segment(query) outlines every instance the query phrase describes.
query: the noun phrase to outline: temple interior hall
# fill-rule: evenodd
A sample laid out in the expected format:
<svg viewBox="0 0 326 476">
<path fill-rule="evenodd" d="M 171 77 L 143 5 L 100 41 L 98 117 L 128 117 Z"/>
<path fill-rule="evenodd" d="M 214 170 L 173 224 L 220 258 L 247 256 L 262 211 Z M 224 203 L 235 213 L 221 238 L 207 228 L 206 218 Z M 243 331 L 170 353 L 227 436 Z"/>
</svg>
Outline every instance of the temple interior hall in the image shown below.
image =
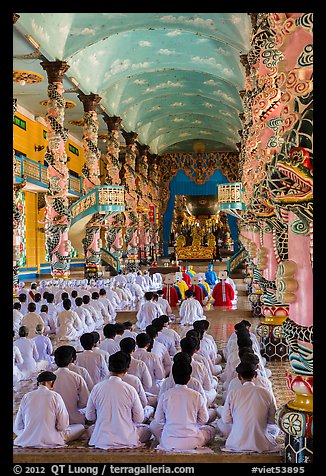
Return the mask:
<svg viewBox="0 0 326 476">
<path fill-rule="evenodd" d="M 230 463 L 310 465 L 313 458 L 313 13 L 20 13 L 13 13 L 13 463 L 31 463 Z M 146 387 L 144 373 L 153 383 Z"/>
</svg>

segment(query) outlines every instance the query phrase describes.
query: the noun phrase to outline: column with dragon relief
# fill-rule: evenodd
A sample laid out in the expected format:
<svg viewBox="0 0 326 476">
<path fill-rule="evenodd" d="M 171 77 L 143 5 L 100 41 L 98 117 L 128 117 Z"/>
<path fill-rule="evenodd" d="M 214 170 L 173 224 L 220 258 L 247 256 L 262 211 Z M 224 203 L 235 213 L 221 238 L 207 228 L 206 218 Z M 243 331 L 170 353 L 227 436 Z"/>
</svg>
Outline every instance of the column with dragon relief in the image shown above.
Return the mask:
<svg viewBox="0 0 326 476">
<path fill-rule="evenodd" d="M 134 132 L 130 132 L 122 131 L 122 134 L 126 142 L 125 161 L 124 166 L 124 180 L 126 203 L 126 213 L 125 211 L 126 223 L 125 234 L 124 238 L 126 245 L 126 250 L 128 262 L 133 264 L 138 263 L 138 228 L 139 224 L 137 212 L 137 202 L 136 179 L 136 167 L 137 147 L 136 142 L 138 134 Z"/>
<path fill-rule="evenodd" d="M 86 195 L 93 190 L 96 186 L 100 185 L 100 173 L 99 162 L 101 155 L 98 145 L 98 118 L 96 108 L 102 98 L 97 95 L 92 93 L 88 95 L 78 93 L 78 97 L 82 103 L 84 108 L 83 125 L 83 134 L 82 141 L 84 150 L 85 162 L 82 169 L 83 177 L 83 194 Z M 101 257 L 101 240 L 100 236 L 101 226 L 105 217 L 100 214 L 94 214 L 91 219 L 86 225 L 85 236 L 82 240 L 84 250 L 85 262 L 85 266 L 84 270 L 86 278 L 98 278 L 102 276 Z"/>
<path fill-rule="evenodd" d="M 160 195 L 158 162 L 159 156 L 156 154 L 149 154 L 148 189 L 148 196 L 151 201 L 150 216 L 150 225 L 151 223 L 150 232 L 151 256 L 155 263 L 159 253 L 160 246 L 159 229 L 160 225 L 162 228 L 162 219 Z"/>
<path fill-rule="evenodd" d="M 122 162 L 120 159 L 120 147 L 119 134 L 122 124 L 122 119 L 117 116 L 109 116 L 103 113 L 103 119 L 107 126 L 107 153 L 105 154 L 106 164 L 106 175 L 105 182 L 109 185 L 121 185 L 121 180 L 120 173 L 122 166 Z M 107 228 L 105 234 L 105 248 L 113 254 L 119 259 L 121 259 L 123 252 L 123 228 L 125 221 L 124 213 L 121 213 L 113 217 L 109 217 L 106 222 Z"/>
<path fill-rule="evenodd" d="M 48 128 L 47 135 L 48 144 L 44 159 L 48 163 L 47 174 L 49 182 L 49 188 L 45 197 L 46 206 L 45 217 L 45 241 L 47 253 L 51 262 L 51 274 L 54 279 L 62 278 L 67 279 L 70 274 L 70 253 L 71 249 L 68 237 L 68 233 L 71 221 L 71 214 L 67 195 L 68 191 L 68 187 L 69 171 L 67 165 L 67 155 L 65 151 L 65 145 L 68 135 L 68 131 L 64 126 L 65 101 L 63 97 L 63 75 L 69 69 L 69 65 L 63 61 L 54 61 L 52 62 L 45 61 L 41 62 L 42 68 L 47 72 L 48 80 L 48 92 L 47 113 L 44 118 Z"/>
<path fill-rule="evenodd" d="M 150 231 L 149 212 L 151 204 L 148 194 L 148 155 L 149 147 L 148 145 L 138 144 L 138 154 L 136 162 L 136 172 L 137 176 L 136 181 L 136 187 L 138 199 L 137 209 L 139 222 L 138 235 L 138 241 L 139 259 L 147 260 L 150 256 Z"/>
</svg>

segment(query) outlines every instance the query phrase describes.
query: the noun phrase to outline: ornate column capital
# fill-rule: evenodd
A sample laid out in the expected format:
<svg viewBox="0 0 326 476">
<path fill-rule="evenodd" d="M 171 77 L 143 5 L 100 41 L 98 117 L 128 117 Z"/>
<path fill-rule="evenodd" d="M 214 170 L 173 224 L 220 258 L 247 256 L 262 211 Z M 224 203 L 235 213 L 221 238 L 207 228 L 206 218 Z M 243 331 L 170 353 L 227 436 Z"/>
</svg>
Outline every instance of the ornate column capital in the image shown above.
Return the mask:
<svg viewBox="0 0 326 476">
<path fill-rule="evenodd" d="M 43 61 L 40 63 L 43 69 L 47 72 L 48 78 L 49 83 L 62 82 L 63 76 L 64 74 L 69 68 L 70 67 L 67 62 L 58 60 L 59 61 Z"/>
<path fill-rule="evenodd" d="M 121 126 L 122 120 L 123 119 L 118 116 L 109 116 L 105 114 L 103 117 L 104 122 L 107 124 L 108 130 L 109 132 L 113 130 L 120 130 Z"/>
<path fill-rule="evenodd" d="M 132 131 L 130 132 L 122 131 L 122 134 L 126 142 L 126 146 L 135 144 L 136 141 L 138 137 L 138 135 L 137 133 Z"/>
<path fill-rule="evenodd" d="M 91 93 L 88 95 L 81 93 L 77 95 L 77 96 L 83 104 L 84 110 L 84 112 L 87 112 L 96 111 L 96 105 L 100 102 L 102 98 L 97 94 Z"/>
<path fill-rule="evenodd" d="M 18 20 L 20 17 L 21 16 L 15 13 L 13 13 L 13 24 L 15 24 Z"/>
<path fill-rule="evenodd" d="M 148 152 L 150 148 L 150 146 L 146 145 L 145 145 L 138 143 L 137 146 L 139 153 L 140 157 L 147 156 L 148 158 Z"/>
</svg>

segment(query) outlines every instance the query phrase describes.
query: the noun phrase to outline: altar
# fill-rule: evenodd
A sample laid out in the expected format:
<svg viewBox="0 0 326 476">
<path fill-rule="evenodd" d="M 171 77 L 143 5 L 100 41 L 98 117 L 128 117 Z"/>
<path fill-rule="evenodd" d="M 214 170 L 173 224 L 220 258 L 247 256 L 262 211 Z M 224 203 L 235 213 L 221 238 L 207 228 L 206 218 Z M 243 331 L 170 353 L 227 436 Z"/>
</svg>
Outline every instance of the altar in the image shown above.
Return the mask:
<svg viewBox="0 0 326 476">
<path fill-rule="evenodd" d="M 200 246 L 193 245 L 180 248 L 176 248 L 176 256 L 178 260 L 188 261 L 197 260 L 203 261 L 206 260 L 212 260 L 214 257 L 214 248 L 206 246 Z"/>
</svg>

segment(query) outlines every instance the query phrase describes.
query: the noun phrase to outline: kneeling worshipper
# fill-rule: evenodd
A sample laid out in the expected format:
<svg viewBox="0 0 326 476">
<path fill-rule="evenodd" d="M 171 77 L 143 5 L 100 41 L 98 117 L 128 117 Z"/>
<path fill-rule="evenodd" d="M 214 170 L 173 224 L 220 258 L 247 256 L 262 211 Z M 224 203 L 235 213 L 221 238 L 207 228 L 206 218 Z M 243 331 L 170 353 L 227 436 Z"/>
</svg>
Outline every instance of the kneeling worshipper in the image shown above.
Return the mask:
<svg viewBox="0 0 326 476">
<path fill-rule="evenodd" d="M 174 285 L 175 281 L 175 275 L 167 275 L 164 277 L 164 281 L 165 287 L 164 285 L 162 289 L 163 293 L 163 298 L 167 300 L 171 308 L 176 307 L 179 301 L 182 297 L 179 288 L 176 289 Z M 178 290 L 180 294 L 180 296 L 179 297 Z"/>
<path fill-rule="evenodd" d="M 176 272 L 175 274 L 175 278 L 176 282 L 175 283 L 175 287 L 176 287 L 180 290 L 182 299 L 185 299 L 185 291 L 189 289 L 189 288 L 185 281 L 183 280 L 181 272 Z"/>
<path fill-rule="evenodd" d="M 141 305 L 137 314 L 137 325 L 140 330 L 145 330 L 147 325 L 151 324 L 153 319 L 159 317 L 160 313 L 158 308 L 153 301 L 154 293 L 150 291 L 147 291 L 144 296 L 145 302 Z"/>
<path fill-rule="evenodd" d="M 36 345 L 37 350 L 39 355 L 38 361 L 45 360 L 49 363 L 47 367 L 46 370 L 50 370 L 52 368 L 53 360 L 52 356 L 53 350 L 52 342 L 49 337 L 45 335 L 45 327 L 41 324 L 36 324 L 36 335 L 33 339 Z"/>
<path fill-rule="evenodd" d="M 186 298 L 181 304 L 179 311 L 180 321 L 180 325 L 186 325 L 191 326 L 195 320 L 206 319 L 203 313 L 203 308 L 199 302 L 199 301 L 195 299 L 194 293 L 189 288 L 185 293 Z"/>
<path fill-rule="evenodd" d="M 30 379 L 33 373 L 41 370 L 45 370 L 48 365 L 48 362 L 43 360 L 38 362 L 39 356 L 34 339 L 29 339 L 28 336 L 29 331 L 27 327 L 21 326 L 19 329 L 19 338 L 14 341 L 14 345 L 18 348 L 21 354 L 23 361 L 22 363 L 17 363 L 18 369 L 22 372 L 24 381 Z"/>
<path fill-rule="evenodd" d="M 266 389 L 254 384 L 253 380 L 256 375 L 256 370 L 255 365 L 246 362 L 242 362 L 235 368 L 241 383 L 241 388 L 235 388 L 228 393 L 223 409 L 221 419 L 217 421 L 217 428 L 225 437 L 224 428 L 224 424 L 231 424 L 231 430 L 227 428 L 227 436 L 224 451 L 248 452 L 279 452 L 280 448 L 275 439 L 278 435 L 280 431 L 279 427 L 275 424 L 275 416 L 276 408 L 271 393 Z"/>
<path fill-rule="evenodd" d="M 212 290 L 218 281 L 218 277 L 216 273 L 213 268 L 214 268 L 213 264 L 209 264 L 208 266 L 208 270 L 205 273 L 205 277 L 206 281 L 210 287 Z"/>
<path fill-rule="evenodd" d="M 218 276 L 220 281 L 214 287 L 212 293 L 212 297 L 214 300 L 214 304 L 213 302 L 214 307 L 222 307 L 232 309 L 233 304 L 231 303 L 234 299 L 234 290 L 230 284 L 226 283 L 227 275 L 224 271 L 221 271 Z"/>
<path fill-rule="evenodd" d="M 110 355 L 109 362 L 110 377 L 95 385 L 89 397 L 86 409 L 86 419 L 95 423 L 88 428 L 88 433 L 90 436 L 89 445 L 98 448 L 104 449 L 119 448 L 133 448 L 141 446 L 150 439 L 151 435 L 148 425 L 142 423 L 144 420 L 144 410 L 137 392 L 134 387 L 124 381 L 123 378 L 128 369 L 128 365 L 130 361 L 127 355 L 121 352 Z"/>
<path fill-rule="evenodd" d="M 21 328 L 21 323 L 24 316 L 23 315 L 20 311 L 21 309 L 21 303 L 19 302 L 15 302 L 13 305 L 13 329 L 17 334 L 20 326 Z"/>
<path fill-rule="evenodd" d="M 164 298 L 164 291 L 161 289 L 155 292 L 158 296 L 158 300 L 157 301 L 158 303 L 161 307 L 163 311 L 163 315 L 167 315 L 170 319 L 171 321 L 175 321 L 175 316 L 172 311 L 171 307 L 167 299 Z"/>
<path fill-rule="evenodd" d="M 58 341 L 77 341 L 78 337 L 82 335 L 83 331 L 83 324 L 81 320 L 76 312 L 71 310 L 71 300 L 66 298 L 63 302 L 63 311 L 58 314 L 57 323 L 57 332 L 56 336 Z"/>
<path fill-rule="evenodd" d="M 189 287 L 190 290 L 193 291 L 195 300 L 198 300 L 201 305 L 202 306 L 206 305 L 206 304 L 208 300 L 208 294 L 207 290 L 198 285 L 200 284 L 201 280 L 198 275 L 194 275 L 191 279 L 191 284 Z"/>
<path fill-rule="evenodd" d="M 87 369 L 92 380 L 95 384 L 99 382 L 109 376 L 108 368 L 104 358 L 101 354 L 93 350 L 95 343 L 95 339 L 93 333 L 84 333 L 80 338 L 80 343 L 84 350 L 85 351 L 77 353 L 77 359 L 76 361 L 77 365 L 81 366 Z"/>
<path fill-rule="evenodd" d="M 166 391 L 159 400 L 155 413 L 154 418 L 150 424 L 150 428 L 160 444 L 155 448 L 168 451 L 193 450 L 201 448 L 213 440 L 216 432 L 215 427 L 207 423 L 209 419 L 206 403 L 201 394 L 197 391 L 187 387 L 192 371 L 192 367 L 189 363 L 180 360 L 174 363 L 172 367 L 172 375 L 175 382 L 175 386 Z"/>
<path fill-rule="evenodd" d="M 29 392 L 23 396 L 15 419 L 14 428 L 14 433 L 17 435 L 14 441 L 14 445 L 24 447 L 47 448 L 65 447 L 67 442 L 80 438 L 86 428 L 81 424 L 77 424 L 69 425 L 69 415 L 61 395 L 53 390 L 54 384 L 56 379 L 56 375 L 49 371 L 44 371 L 37 376 L 37 389 Z"/>
<path fill-rule="evenodd" d="M 28 311 L 24 316 L 21 322 L 21 326 L 26 326 L 29 330 L 28 338 L 32 338 L 36 336 L 36 325 L 39 324 L 45 325 L 40 315 L 35 312 L 36 310 L 36 306 L 34 302 L 30 302 L 28 305 Z"/>
<path fill-rule="evenodd" d="M 23 374 L 19 369 L 17 365 L 23 363 L 23 359 L 20 351 L 18 347 L 14 345 L 13 346 L 13 385 L 14 385 L 24 378 Z M 15 339 L 15 331 L 13 331 L 13 336 Z M 15 342 L 14 340 L 13 345 Z"/>
</svg>

